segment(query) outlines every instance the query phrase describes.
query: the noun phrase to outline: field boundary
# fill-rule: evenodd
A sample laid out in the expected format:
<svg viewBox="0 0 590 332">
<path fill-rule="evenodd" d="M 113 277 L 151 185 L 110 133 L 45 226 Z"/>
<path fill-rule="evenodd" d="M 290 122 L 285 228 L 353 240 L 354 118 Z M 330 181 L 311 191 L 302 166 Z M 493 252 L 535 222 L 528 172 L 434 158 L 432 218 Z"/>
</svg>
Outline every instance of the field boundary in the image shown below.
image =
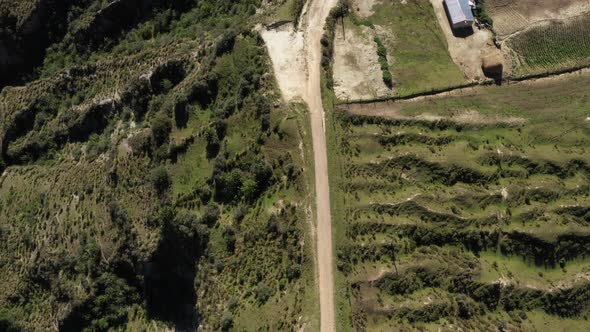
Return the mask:
<svg viewBox="0 0 590 332">
<path fill-rule="evenodd" d="M 481 86 L 490 86 L 495 84 L 495 82 L 490 80 L 482 82 L 473 82 L 458 86 L 421 92 L 405 96 L 396 96 L 379 98 L 362 100 L 340 101 L 338 100 L 334 102 L 335 106 L 361 104 L 370 104 L 380 102 L 386 102 L 407 101 L 423 97 L 435 97 L 446 93 L 458 91 Z M 528 75 L 520 77 L 503 78 L 502 83 L 511 84 L 525 82 L 531 80 L 556 77 L 563 75 L 572 74 L 578 72 L 582 72 L 590 68 L 590 64 L 582 65 L 560 70 Z"/>
<path fill-rule="evenodd" d="M 565 74 L 569 74 L 582 71 L 590 68 L 590 63 L 586 64 L 563 69 L 535 74 L 526 75 L 521 77 L 507 78 L 504 82 L 510 84 L 510 82 L 521 82 L 534 79 L 545 78 L 563 75 Z"/>
</svg>

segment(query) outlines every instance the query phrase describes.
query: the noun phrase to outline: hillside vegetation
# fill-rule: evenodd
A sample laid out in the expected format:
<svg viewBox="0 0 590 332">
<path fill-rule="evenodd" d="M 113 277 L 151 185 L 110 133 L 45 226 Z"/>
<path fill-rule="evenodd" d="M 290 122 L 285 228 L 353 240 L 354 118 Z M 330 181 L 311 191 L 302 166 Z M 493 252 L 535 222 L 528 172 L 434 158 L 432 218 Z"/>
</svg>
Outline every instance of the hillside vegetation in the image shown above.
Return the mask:
<svg viewBox="0 0 590 332">
<path fill-rule="evenodd" d="M 89 0 L 65 1 L 38 0 L 11 7 L 12 1 L 0 1 L 2 34 L 14 36 L 10 49 L 20 54 L 36 51 L 42 59 L 27 59 L 15 67 L 7 84 L 24 83 L 3 88 L 0 94 L 0 325 L 16 331 L 64 330 L 73 331 L 196 329 L 207 331 L 230 330 L 295 330 L 304 325 L 316 330 L 316 302 L 308 225 L 309 207 L 306 106 L 282 104 L 261 37 L 251 29 L 258 19 L 271 14 L 283 3 L 244 1 Z M 20 21 L 35 20 L 37 29 L 26 29 Z M 31 49 L 31 41 L 42 40 L 41 49 Z M 55 30 L 42 28 L 55 25 Z"/>
<path fill-rule="evenodd" d="M 590 214 L 590 124 L 588 120 L 590 75 L 585 74 L 548 82 L 483 88 L 462 96 L 376 105 L 342 105 L 337 107 L 332 134 L 333 177 L 337 252 L 337 268 L 341 276 L 339 308 L 343 326 L 355 331 L 378 331 L 503 330 L 520 331 L 545 330 L 549 327 L 577 331 L 587 330 L 590 301 L 590 269 L 588 263 L 590 232 L 588 225 Z M 378 110 L 381 117 L 371 115 Z"/>
</svg>

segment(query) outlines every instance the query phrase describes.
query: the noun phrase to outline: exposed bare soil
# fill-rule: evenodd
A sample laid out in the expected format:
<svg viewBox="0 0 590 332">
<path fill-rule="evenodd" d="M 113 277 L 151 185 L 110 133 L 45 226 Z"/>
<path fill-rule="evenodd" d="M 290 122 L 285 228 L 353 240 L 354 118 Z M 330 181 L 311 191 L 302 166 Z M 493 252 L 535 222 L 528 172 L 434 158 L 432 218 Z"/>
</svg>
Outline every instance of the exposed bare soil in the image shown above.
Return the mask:
<svg viewBox="0 0 590 332">
<path fill-rule="evenodd" d="M 341 100 L 368 100 L 391 95 L 391 90 L 384 84 L 380 65 L 378 61 L 377 46 L 373 40 L 375 36 L 375 31 L 368 27 L 362 26 L 357 29 L 346 29 L 343 33 L 342 29 L 337 29 L 335 40 L 334 53 L 334 89 L 337 98 Z"/>
<path fill-rule="evenodd" d="M 307 78 L 307 69 L 306 60 L 304 52 L 304 39 L 302 31 L 295 31 L 293 24 L 289 23 L 274 29 L 270 29 L 260 26 L 257 27 L 265 41 L 266 46 L 272 61 L 274 72 L 284 99 L 288 101 L 298 96 L 303 96 L 305 85 Z"/>
</svg>

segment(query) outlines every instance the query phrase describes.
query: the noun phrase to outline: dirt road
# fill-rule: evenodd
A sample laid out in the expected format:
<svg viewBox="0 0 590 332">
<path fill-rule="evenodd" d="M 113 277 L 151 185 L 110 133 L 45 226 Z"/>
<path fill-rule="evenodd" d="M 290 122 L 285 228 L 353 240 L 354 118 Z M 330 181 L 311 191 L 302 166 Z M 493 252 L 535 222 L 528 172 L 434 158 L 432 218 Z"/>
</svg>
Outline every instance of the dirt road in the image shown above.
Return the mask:
<svg viewBox="0 0 590 332">
<path fill-rule="evenodd" d="M 334 287 L 332 237 L 328 168 L 324 113 L 321 96 L 320 76 L 321 46 L 320 41 L 323 35 L 325 22 L 330 11 L 336 4 L 338 0 L 308 0 L 300 21 L 300 29 L 295 29 L 291 24 L 279 29 L 269 30 L 259 27 L 273 63 L 273 68 L 284 99 L 288 101 L 301 97 L 308 105 L 310 112 L 314 157 L 316 205 L 316 220 L 317 258 L 319 282 L 320 314 L 321 331 L 330 332 L 335 331 Z"/>
<path fill-rule="evenodd" d="M 321 97 L 320 74 L 321 47 L 320 42 L 323 32 L 323 28 L 330 9 L 336 5 L 337 0 L 309 0 L 307 11 L 307 22 L 304 33 L 308 74 L 307 87 L 303 97 L 310 109 L 314 155 L 315 173 L 317 236 L 317 246 L 319 281 L 320 309 L 321 313 L 320 318 L 321 331 L 330 332 L 335 331 L 334 279 L 333 274 L 333 256 L 330 202 L 328 175 L 327 148 L 325 130 L 325 120 Z"/>
</svg>

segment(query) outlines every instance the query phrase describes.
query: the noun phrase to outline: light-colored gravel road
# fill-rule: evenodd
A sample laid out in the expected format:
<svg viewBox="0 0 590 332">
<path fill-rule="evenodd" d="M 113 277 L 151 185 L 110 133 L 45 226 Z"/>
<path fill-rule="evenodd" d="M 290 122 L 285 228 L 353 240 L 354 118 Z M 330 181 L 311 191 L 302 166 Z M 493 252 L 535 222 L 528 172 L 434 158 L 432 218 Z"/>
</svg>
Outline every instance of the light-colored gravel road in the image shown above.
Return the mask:
<svg viewBox="0 0 590 332">
<path fill-rule="evenodd" d="M 309 0 L 301 17 L 299 30 L 295 31 L 291 25 L 274 30 L 269 30 L 259 27 L 273 63 L 273 68 L 283 96 L 286 101 L 301 97 L 308 105 L 311 119 L 315 174 L 316 214 L 317 264 L 320 305 L 320 324 L 322 332 L 335 332 L 335 308 L 334 295 L 333 252 L 327 152 L 325 128 L 325 120 L 321 94 L 320 78 L 321 46 L 320 41 L 323 35 L 325 22 L 331 9 L 337 4 L 337 0 Z"/>
<path fill-rule="evenodd" d="M 321 332 L 335 332 L 335 315 L 332 236 L 330 201 L 328 173 L 327 148 L 325 130 L 325 120 L 321 97 L 320 74 L 321 48 L 320 42 L 323 32 L 325 21 L 332 7 L 336 6 L 337 0 L 309 0 L 307 11 L 307 23 L 305 28 L 304 37 L 306 42 L 305 53 L 306 51 L 308 74 L 307 89 L 303 97 L 310 109 L 314 155 L 315 170 L 317 246 L 317 256 L 319 279 L 320 311 L 321 311 L 320 320 Z"/>
</svg>

